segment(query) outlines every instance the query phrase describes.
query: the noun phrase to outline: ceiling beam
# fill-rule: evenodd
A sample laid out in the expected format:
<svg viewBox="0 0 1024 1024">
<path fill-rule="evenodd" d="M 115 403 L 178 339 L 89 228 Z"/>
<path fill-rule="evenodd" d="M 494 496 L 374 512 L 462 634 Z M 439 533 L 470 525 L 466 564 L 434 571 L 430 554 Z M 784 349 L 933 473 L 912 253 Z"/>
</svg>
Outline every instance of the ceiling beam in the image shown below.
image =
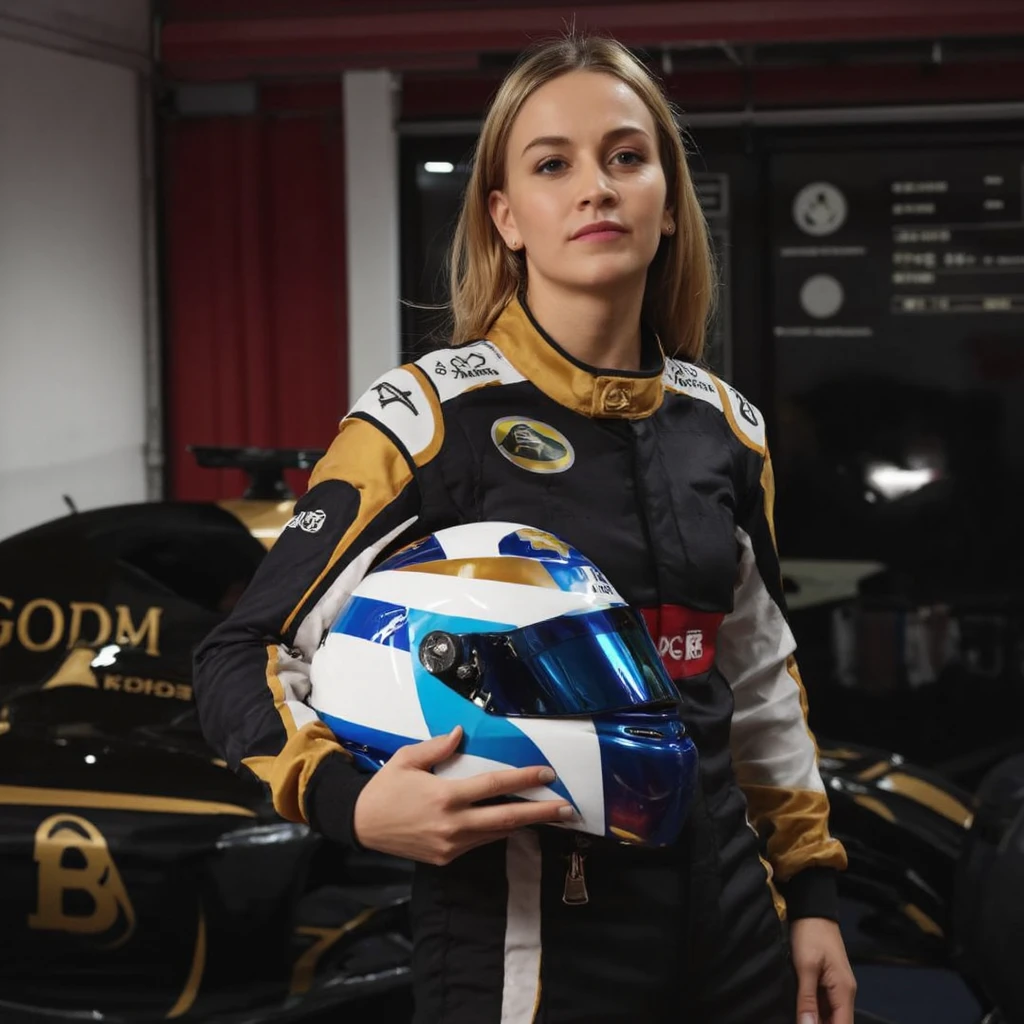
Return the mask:
<svg viewBox="0 0 1024 1024">
<path fill-rule="evenodd" d="M 482 52 L 516 52 L 535 38 L 559 34 L 568 23 L 589 31 L 610 33 L 630 46 L 651 47 L 721 42 L 743 43 L 813 42 L 1024 34 L 1024 4 L 1019 0 L 684 0 L 609 4 L 590 2 L 513 5 L 438 3 L 367 13 L 365 5 L 334 5 L 334 14 L 320 1 L 312 10 L 296 0 L 290 14 L 258 17 L 223 16 L 210 18 L 217 6 L 209 4 L 206 19 L 176 20 L 174 2 L 169 2 L 160 34 L 160 58 L 170 77 L 223 77 L 228 68 L 232 75 L 294 74 L 298 68 L 324 73 L 359 67 L 404 68 L 462 66 Z"/>
</svg>

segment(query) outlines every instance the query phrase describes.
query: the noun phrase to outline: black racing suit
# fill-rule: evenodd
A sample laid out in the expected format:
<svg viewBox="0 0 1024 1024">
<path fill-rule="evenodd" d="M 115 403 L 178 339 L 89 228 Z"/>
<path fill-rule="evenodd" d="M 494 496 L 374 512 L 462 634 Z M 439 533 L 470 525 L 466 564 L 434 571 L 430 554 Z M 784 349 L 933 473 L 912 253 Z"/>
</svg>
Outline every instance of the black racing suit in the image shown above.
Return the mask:
<svg viewBox="0 0 1024 1024">
<path fill-rule="evenodd" d="M 451 525 L 493 520 L 523 523 L 559 535 L 596 563 L 628 603 L 642 610 L 682 698 L 683 717 L 701 753 L 699 797 L 679 843 L 659 850 L 630 847 L 549 827 L 533 828 L 471 852 L 444 868 L 418 865 L 412 897 L 417 1024 L 509 1024 L 617 1021 L 792 1024 L 796 999 L 784 917 L 837 916 L 834 870 L 845 866 L 845 851 L 828 833 L 828 808 L 785 613 L 772 525 L 773 481 L 760 413 L 733 389 L 697 366 L 662 358 L 655 339 L 646 339 L 640 372 L 602 371 L 576 362 L 543 332 L 520 302 L 512 301 L 482 342 L 435 352 L 379 378 L 346 417 L 286 528 L 232 614 L 197 651 L 195 691 L 205 735 L 234 768 L 250 770 L 270 785 L 277 810 L 343 844 L 352 844 L 353 806 L 365 781 L 306 702 L 309 659 L 353 587 L 377 560 L 418 537 Z"/>
</svg>

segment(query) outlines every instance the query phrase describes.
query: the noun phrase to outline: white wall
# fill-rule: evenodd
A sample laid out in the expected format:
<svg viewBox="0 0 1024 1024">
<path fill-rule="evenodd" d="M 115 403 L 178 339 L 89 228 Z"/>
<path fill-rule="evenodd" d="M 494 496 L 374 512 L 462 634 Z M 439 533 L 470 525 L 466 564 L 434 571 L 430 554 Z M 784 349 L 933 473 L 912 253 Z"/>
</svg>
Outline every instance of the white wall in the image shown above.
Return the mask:
<svg viewBox="0 0 1024 1024">
<path fill-rule="evenodd" d="M 396 78 L 387 70 L 346 71 L 343 80 L 343 121 L 344 127 L 346 211 L 349 405 L 353 405 L 373 380 L 401 362 L 399 262 L 399 223 L 398 142 L 395 124 Z"/>
<path fill-rule="evenodd" d="M 133 0 L 5 2 L 0 5 L 0 538 L 66 512 L 61 495 L 69 493 L 80 508 L 146 498 L 147 296 L 138 48 L 146 42 L 137 29 L 148 22 L 148 4 Z"/>
</svg>

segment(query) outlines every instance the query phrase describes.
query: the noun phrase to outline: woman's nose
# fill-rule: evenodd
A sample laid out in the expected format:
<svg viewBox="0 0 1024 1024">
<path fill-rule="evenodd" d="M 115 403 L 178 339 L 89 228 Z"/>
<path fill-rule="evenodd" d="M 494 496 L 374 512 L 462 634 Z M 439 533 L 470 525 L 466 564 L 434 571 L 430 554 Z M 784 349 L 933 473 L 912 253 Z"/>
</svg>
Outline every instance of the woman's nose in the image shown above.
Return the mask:
<svg viewBox="0 0 1024 1024">
<path fill-rule="evenodd" d="M 598 207 L 611 206 L 616 204 L 618 200 L 618 194 L 603 169 L 597 168 L 591 171 L 587 172 L 580 195 L 580 203 L 581 209 L 589 206 Z"/>
</svg>

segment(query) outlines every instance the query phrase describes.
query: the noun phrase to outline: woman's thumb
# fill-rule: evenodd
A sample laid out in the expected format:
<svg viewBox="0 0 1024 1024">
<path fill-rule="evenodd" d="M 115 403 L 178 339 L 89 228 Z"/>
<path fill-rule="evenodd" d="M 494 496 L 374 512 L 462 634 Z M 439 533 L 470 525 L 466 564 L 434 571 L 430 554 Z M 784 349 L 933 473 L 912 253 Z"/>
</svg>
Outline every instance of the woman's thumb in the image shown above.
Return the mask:
<svg viewBox="0 0 1024 1024">
<path fill-rule="evenodd" d="M 449 733 L 434 737 L 428 740 L 413 744 L 405 748 L 406 754 L 404 760 L 407 765 L 423 769 L 428 769 L 450 758 L 456 751 L 463 735 L 462 726 L 457 726 Z"/>
</svg>

